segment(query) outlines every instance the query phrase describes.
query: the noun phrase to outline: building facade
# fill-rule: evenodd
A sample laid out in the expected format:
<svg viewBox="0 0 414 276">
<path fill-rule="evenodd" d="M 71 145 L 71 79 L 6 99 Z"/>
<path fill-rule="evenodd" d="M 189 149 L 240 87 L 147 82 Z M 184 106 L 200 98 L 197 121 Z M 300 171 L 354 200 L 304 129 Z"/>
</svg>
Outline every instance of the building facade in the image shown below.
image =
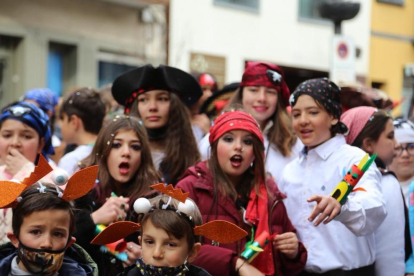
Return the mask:
<svg viewBox="0 0 414 276">
<path fill-rule="evenodd" d="M 245 62 L 250 60 L 272 62 L 281 66 L 285 69 L 287 82 L 292 90 L 300 82 L 309 78 L 327 76 L 331 65 L 332 47 L 332 40 L 334 32 L 333 24 L 329 21 L 320 18 L 317 11 L 320 0 L 199 0 L 172 0 L 170 4 L 170 23 L 169 64 L 187 71 L 209 71 L 216 75 L 221 84 L 240 80 L 244 69 Z M 356 74 L 359 80 L 365 81 L 369 73 L 370 28 L 371 16 L 371 0 L 361 0 L 361 7 L 359 13 L 354 19 L 342 23 L 342 35 L 352 36 L 356 45 L 358 56 L 356 60 Z"/>
<path fill-rule="evenodd" d="M 402 115 L 406 117 L 412 117 L 412 112 L 414 65 L 414 1 L 408 0 L 372 0 L 372 9 L 371 30 L 369 68 L 368 83 L 384 91 L 394 100 L 400 100 L 403 96 L 405 100 L 402 105 L 393 112 L 395 116 Z"/>
<path fill-rule="evenodd" d="M 110 82 L 119 74 L 128 69 L 147 63 L 167 63 L 167 10 L 168 0 L 58 0 L 22 0 L 18 1 L 10 0 L 1 0 L 0 5 L 0 102 L 3 106 L 19 98 L 26 90 L 38 87 L 48 87 L 53 89 L 59 96 L 76 87 L 83 86 L 98 87 Z"/>
</svg>

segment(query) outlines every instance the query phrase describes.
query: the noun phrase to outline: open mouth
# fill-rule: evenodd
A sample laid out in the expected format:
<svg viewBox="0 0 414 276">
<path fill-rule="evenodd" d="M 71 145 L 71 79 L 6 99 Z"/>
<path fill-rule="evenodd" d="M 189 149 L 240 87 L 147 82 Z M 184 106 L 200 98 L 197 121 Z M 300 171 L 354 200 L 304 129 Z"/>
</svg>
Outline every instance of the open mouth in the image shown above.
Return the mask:
<svg viewBox="0 0 414 276">
<path fill-rule="evenodd" d="M 242 163 L 243 159 L 241 155 L 235 155 L 230 158 L 231 164 L 234 167 L 240 167 Z"/>
<path fill-rule="evenodd" d="M 128 162 L 122 162 L 119 166 L 119 172 L 122 174 L 127 174 L 129 172 L 130 166 Z"/>
<path fill-rule="evenodd" d="M 300 132 L 303 137 L 309 137 L 313 131 L 312 130 L 304 129 L 305 130 L 301 130 Z"/>
</svg>

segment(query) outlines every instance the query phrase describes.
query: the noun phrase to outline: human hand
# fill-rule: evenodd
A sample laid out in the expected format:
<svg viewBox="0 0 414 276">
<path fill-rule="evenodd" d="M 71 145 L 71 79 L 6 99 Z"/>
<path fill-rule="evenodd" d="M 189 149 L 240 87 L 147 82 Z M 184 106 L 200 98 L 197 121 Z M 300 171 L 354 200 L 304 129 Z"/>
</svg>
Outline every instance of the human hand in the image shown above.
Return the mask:
<svg viewBox="0 0 414 276">
<path fill-rule="evenodd" d="M 236 262 L 236 271 L 238 271 L 238 275 L 243 276 L 264 276 L 264 274 L 262 273 L 256 268 L 248 263 L 248 261 L 240 258 L 238 258 Z"/>
<path fill-rule="evenodd" d="M 6 171 L 8 173 L 14 176 L 16 174 L 17 174 L 24 165 L 31 162 L 31 161 L 27 159 L 24 155 L 14 148 L 10 148 L 9 152 L 5 159 Z"/>
<path fill-rule="evenodd" d="M 103 206 L 96 211 L 91 214 L 91 216 L 95 224 L 102 224 L 107 225 L 112 222 L 119 220 L 122 220 L 126 217 L 126 213 L 129 209 L 129 198 L 117 197 L 109 197 Z"/>
<path fill-rule="evenodd" d="M 318 226 L 323 220 L 324 225 L 328 223 L 332 220 L 340 213 L 341 209 L 341 204 L 337 200 L 330 196 L 322 195 L 313 195 L 306 201 L 311 202 L 315 201 L 317 203 L 308 219 L 311 222 L 319 215 L 318 219 L 314 222 L 314 226 Z"/>
<path fill-rule="evenodd" d="M 286 255 L 289 259 L 293 259 L 297 256 L 298 252 L 298 248 L 299 242 L 295 233 L 291 232 L 287 232 L 285 233 L 276 235 L 273 240 L 273 245 L 281 252 Z"/>
<path fill-rule="evenodd" d="M 204 134 L 206 134 L 209 132 L 211 125 L 211 123 L 207 115 L 203 113 L 204 114 L 199 114 L 193 115 L 192 119 L 192 123 L 200 127 Z"/>
<path fill-rule="evenodd" d="M 128 242 L 127 245 L 126 251 L 125 251 L 128 257 L 128 260 L 123 263 L 125 267 L 130 265 L 135 264 L 136 260 L 142 257 L 142 247 L 139 245 L 133 242 Z"/>
</svg>

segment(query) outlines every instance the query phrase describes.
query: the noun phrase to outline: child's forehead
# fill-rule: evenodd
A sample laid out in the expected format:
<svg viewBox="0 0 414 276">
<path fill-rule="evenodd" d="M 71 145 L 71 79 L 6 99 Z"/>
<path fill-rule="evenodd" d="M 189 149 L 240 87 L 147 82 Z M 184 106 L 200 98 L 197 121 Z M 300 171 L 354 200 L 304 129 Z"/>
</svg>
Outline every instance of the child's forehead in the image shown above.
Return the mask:
<svg viewBox="0 0 414 276">
<path fill-rule="evenodd" d="M 31 132 L 37 133 L 37 131 L 33 128 L 28 125 L 17 119 L 11 118 L 7 118 L 9 119 L 5 119 L 1 124 L 1 130 L 20 131 L 33 131 Z"/>
<path fill-rule="evenodd" d="M 298 97 L 298 98 L 295 105 L 292 108 L 292 110 L 297 109 L 316 108 L 321 108 L 322 106 L 322 104 L 320 103 L 314 98 L 308 95 L 304 94 L 303 94 Z"/>
<path fill-rule="evenodd" d="M 156 239 L 169 240 L 179 240 L 185 242 L 187 242 L 186 237 L 184 236 L 180 239 L 176 237 L 172 234 L 166 231 L 165 229 L 157 227 L 153 225 L 150 219 L 148 219 L 142 226 L 142 233 L 143 237 L 151 237 Z"/>
<path fill-rule="evenodd" d="M 51 226 L 51 225 L 55 226 L 62 227 L 69 229 L 70 225 L 71 218 L 70 214 L 68 210 L 52 209 L 53 210 L 48 210 L 34 211 L 28 215 L 23 218 L 23 225 L 29 226 L 33 225 L 42 226 Z"/>
</svg>

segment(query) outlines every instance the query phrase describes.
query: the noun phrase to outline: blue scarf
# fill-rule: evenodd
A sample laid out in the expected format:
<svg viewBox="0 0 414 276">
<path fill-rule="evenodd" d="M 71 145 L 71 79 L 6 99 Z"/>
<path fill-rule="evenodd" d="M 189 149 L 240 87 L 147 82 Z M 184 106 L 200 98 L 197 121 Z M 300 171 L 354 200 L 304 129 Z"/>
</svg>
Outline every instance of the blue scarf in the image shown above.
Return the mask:
<svg viewBox="0 0 414 276">
<path fill-rule="evenodd" d="M 2 114 L 0 116 L 0 122 L 9 119 L 17 120 L 27 125 L 35 130 L 39 135 L 40 139 L 44 137 L 45 144 L 42 150 L 42 154 L 46 159 L 48 155 L 54 155 L 54 149 L 52 145 L 51 136 L 51 130 L 49 124 L 49 118 L 42 110 L 38 108 L 34 105 L 30 103 L 22 102 L 18 103 L 4 109 Z"/>
</svg>

